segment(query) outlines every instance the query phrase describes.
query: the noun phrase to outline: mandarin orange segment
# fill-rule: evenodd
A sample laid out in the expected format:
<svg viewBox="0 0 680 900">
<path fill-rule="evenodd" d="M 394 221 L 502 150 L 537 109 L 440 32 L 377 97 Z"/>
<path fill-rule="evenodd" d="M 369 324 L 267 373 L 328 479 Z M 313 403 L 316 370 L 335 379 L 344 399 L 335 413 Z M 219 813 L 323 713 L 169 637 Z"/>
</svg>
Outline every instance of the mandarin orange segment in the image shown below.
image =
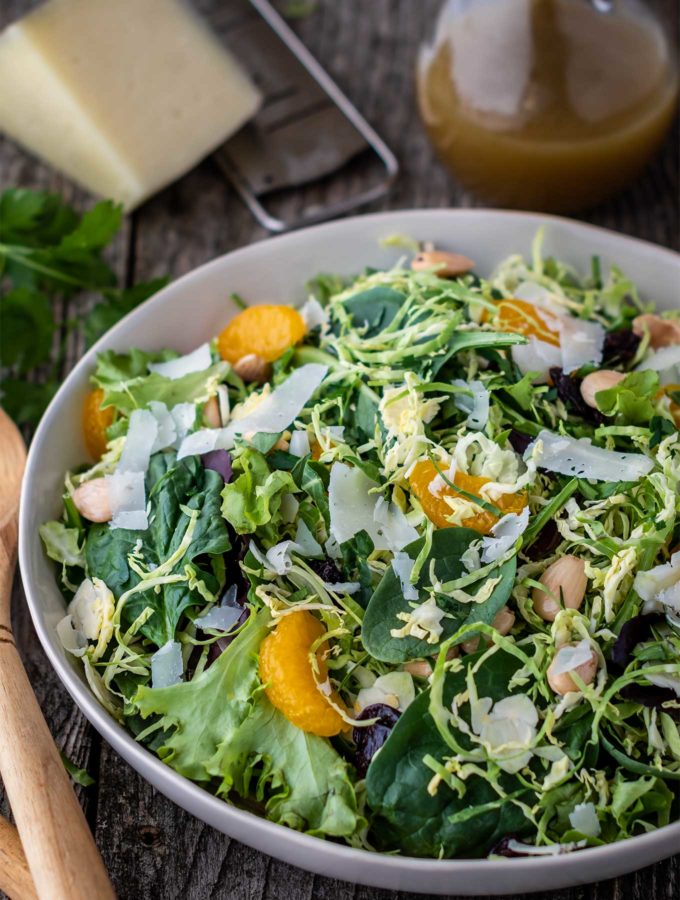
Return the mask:
<svg viewBox="0 0 680 900">
<path fill-rule="evenodd" d="M 537 308 L 531 303 L 517 299 L 501 300 L 497 306 L 495 321 L 496 326 L 500 331 L 520 334 L 526 337 L 533 337 L 555 346 L 560 346 L 559 332 L 549 326 Z"/>
<path fill-rule="evenodd" d="M 427 517 L 438 527 L 452 527 L 449 518 L 453 511 L 444 498 L 449 497 L 463 496 L 447 485 L 435 495 L 428 488 L 439 473 L 432 460 L 421 460 L 414 467 L 409 478 L 411 489 L 420 502 Z M 499 521 L 497 516 L 480 506 L 476 513 L 462 521 L 462 525 L 485 535 L 490 533 L 491 528 Z M 473 476 L 460 472 L 456 472 L 452 483 L 467 493 L 479 497 L 482 486 L 491 480 L 480 476 Z M 528 504 L 526 493 L 501 495 L 493 504 L 503 513 L 519 513 Z"/>
<path fill-rule="evenodd" d="M 669 411 L 674 420 L 676 426 L 680 429 L 680 404 L 677 403 L 669 396 L 673 393 L 680 394 L 680 384 L 668 384 L 661 388 L 657 396 L 668 395 L 670 400 L 669 405 Z"/>
<path fill-rule="evenodd" d="M 309 655 L 313 643 L 325 633 L 322 623 L 306 610 L 299 610 L 282 617 L 276 627 L 262 642 L 259 657 L 259 671 L 268 699 L 292 724 L 306 732 L 325 737 L 336 735 L 346 727 L 343 718 L 329 703 L 317 686 Z M 327 667 L 322 657 L 328 644 L 323 643 L 317 650 L 318 672 L 317 679 L 322 684 L 327 678 Z M 342 701 L 333 693 L 333 702 L 342 707 Z"/>
<path fill-rule="evenodd" d="M 266 304 L 246 308 L 232 319 L 218 336 L 218 347 L 222 359 L 234 364 L 245 356 L 254 354 L 270 363 L 276 361 L 287 349 L 300 341 L 306 332 L 306 326 L 300 314 L 292 307 Z"/>
<path fill-rule="evenodd" d="M 104 391 L 98 388 L 92 390 L 86 395 L 83 406 L 81 421 L 85 443 L 88 451 L 93 458 L 99 460 L 106 450 L 107 444 L 106 430 L 113 423 L 114 411 L 112 407 L 101 409 L 101 404 L 104 398 Z"/>
</svg>

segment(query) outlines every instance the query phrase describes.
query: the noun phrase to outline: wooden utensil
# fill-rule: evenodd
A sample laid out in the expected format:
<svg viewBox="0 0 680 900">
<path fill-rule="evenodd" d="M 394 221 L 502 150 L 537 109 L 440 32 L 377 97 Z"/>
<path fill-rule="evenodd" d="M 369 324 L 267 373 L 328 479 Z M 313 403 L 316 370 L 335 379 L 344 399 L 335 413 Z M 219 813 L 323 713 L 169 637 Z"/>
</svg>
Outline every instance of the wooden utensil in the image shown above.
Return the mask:
<svg viewBox="0 0 680 900">
<path fill-rule="evenodd" d="M 20 485 L 25 463 L 26 450 L 19 432 L 5 413 L 0 409 L 0 765 L 0 772 L 14 815 L 38 897 L 52 900 L 113 900 L 115 896 L 99 853 L 30 684 L 14 642 L 11 626 L 10 602 L 17 543 L 17 520 Z"/>
<path fill-rule="evenodd" d="M 18 833 L 14 827 L 0 816 L 0 891 L 8 895 L 11 900 L 37 900 L 37 896 L 20 840 Z"/>
</svg>

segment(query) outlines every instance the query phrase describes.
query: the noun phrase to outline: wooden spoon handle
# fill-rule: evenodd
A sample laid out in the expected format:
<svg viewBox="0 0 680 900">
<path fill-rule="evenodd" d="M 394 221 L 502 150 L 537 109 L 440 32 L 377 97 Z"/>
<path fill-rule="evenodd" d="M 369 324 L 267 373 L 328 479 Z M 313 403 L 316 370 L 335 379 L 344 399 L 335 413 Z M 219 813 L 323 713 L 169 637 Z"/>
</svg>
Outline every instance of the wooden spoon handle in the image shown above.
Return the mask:
<svg viewBox="0 0 680 900">
<path fill-rule="evenodd" d="M 9 631 L 4 628 L 0 633 L 0 720 L 2 731 L 0 742 L 0 770 L 38 895 L 42 900 L 114 900 L 115 895 L 90 831 L 32 689 Z"/>
<path fill-rule="evenodd" d="M 4 892 L 12 900 L 37 900 L 37 896 L 19 837 L 15 828 L 8 822 L 0 816 L 0 891 Z"/>
</svg>

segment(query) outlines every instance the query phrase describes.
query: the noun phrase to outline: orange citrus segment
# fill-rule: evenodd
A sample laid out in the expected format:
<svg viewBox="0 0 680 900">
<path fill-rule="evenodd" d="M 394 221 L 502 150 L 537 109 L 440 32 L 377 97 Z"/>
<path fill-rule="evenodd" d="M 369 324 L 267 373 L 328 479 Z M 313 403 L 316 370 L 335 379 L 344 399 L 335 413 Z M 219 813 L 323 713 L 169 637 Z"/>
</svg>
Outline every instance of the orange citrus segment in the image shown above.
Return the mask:
<svg viewBox="0 0 680 900">
<path fill-rule="evenodd" d="M 555 346 L 560 346 L 559 333 L 548 325 L 538 309 L 530 303 L 522 300 L 512 299 L 499 301 L 495 321 L 496 327 L 501 331 L 520 334 L 526 337 L 533 337 Z"/>
<path fill-rule="evenodd" d="M 680 405 L 672 399 L 670 399 L 669 407 L 669 411 L 677 427 L 680 428 Z M 680 393 L 680 384 L 669 384 L 662 387 L 658 393 L 657 398 L 664 395 L 669 396 L 669 399 L 671 393 Z"/>
<path fill-rule="evenodd" d="M 114 417 L 113 407 L 101 408 L 101 404 L 104 398 L 104 390 L 97 388 L 87 394 L 84 401 L 82 413 L 82 425 L 84 438 L 87 449 L 93 458 L 99 459 L 106 450 L 107 442 L 106 430 L 112 424 Z"/>
<path fill-rule="evenodd" d="M 306 326 L 300 314 L 289 306 L 259 305 L 247 308 L 234 317 L 218 336 L 218 346 L 221 358 L 233 364 L 248 355 L 254 354 L 269 362 L 274 362 L 290 347 L 298 343 L 306 332 Z"/>
<path fill-rule="evenodd" d="M 463 497 L 447 485 L 435 496 L 428 488 L 439 472 L 431 460 L 421 460 L 414 467 L 409 478 L 411 488 L 420 502 L 427 517 L 438 527 L 452 527 L 449 518 L 452 514 L 452 510 L 444 497 Z M 462 521 L 462 525 L 483 534 L 488 534 L 498 520 L 497 516 L 480 506 L 474 514 Z M 469 494 L 479 497 L 482 486 L 491 480 L 480 476 L 473 476 L 460 472 L 456 472 L 452 483 Z M 526 493 L 501 495 L 493 504 L 504 513 L 519 513 L 527 504 Z"/>
<path fill-rule="evenodd" d="M 327 737 L 339 734 L 346 727 L 342 717 L 328 702 L 317 686 L 309 655 L 312 644 L 324 635 L 324 626 L 307 610 L 299 610 L 281 618 L 274 630 L 264 640 L 260 648 L 259 663 L 260 676 L 265 686 L 265 693 L 272 704 L 294 725 L 306 732 Z M 318 682 L 323 683 L 327 678 L 327 667 L 322 657 L 328 644 L 322 644 L 316 652 L 318 664 Z M 337 695 L 332 694 L 333 703 L 343 705 Z"/>
</svg>

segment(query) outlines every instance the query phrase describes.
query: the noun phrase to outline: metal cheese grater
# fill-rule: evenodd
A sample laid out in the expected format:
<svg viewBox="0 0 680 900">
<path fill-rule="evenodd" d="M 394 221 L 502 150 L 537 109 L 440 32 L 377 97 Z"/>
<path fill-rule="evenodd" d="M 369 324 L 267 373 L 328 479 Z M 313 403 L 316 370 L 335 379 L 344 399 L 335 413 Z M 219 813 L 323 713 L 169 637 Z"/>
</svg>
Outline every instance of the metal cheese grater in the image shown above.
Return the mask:
<svg viewBox="0 0 680 900">
<path fill-rule="evenodd" d="M 215 152 L 216 160 L 258 221 L 271 232 L 282 232 L 336 216 L 381 197 L 387 192 L 399 169 L 395 156 L 312 56 L 267 0 L 230 3 L 224 30 L 227 43 L 264 95 L 263 103 L 255 118 Z M 285 191 L 338 177 L 357 157 L 371 154 L 378 165 L 378 174 L 369 186 L 327 203 L 307 202 L 295 217 L 285 220 L 266 207 Z"/>
</svg>

